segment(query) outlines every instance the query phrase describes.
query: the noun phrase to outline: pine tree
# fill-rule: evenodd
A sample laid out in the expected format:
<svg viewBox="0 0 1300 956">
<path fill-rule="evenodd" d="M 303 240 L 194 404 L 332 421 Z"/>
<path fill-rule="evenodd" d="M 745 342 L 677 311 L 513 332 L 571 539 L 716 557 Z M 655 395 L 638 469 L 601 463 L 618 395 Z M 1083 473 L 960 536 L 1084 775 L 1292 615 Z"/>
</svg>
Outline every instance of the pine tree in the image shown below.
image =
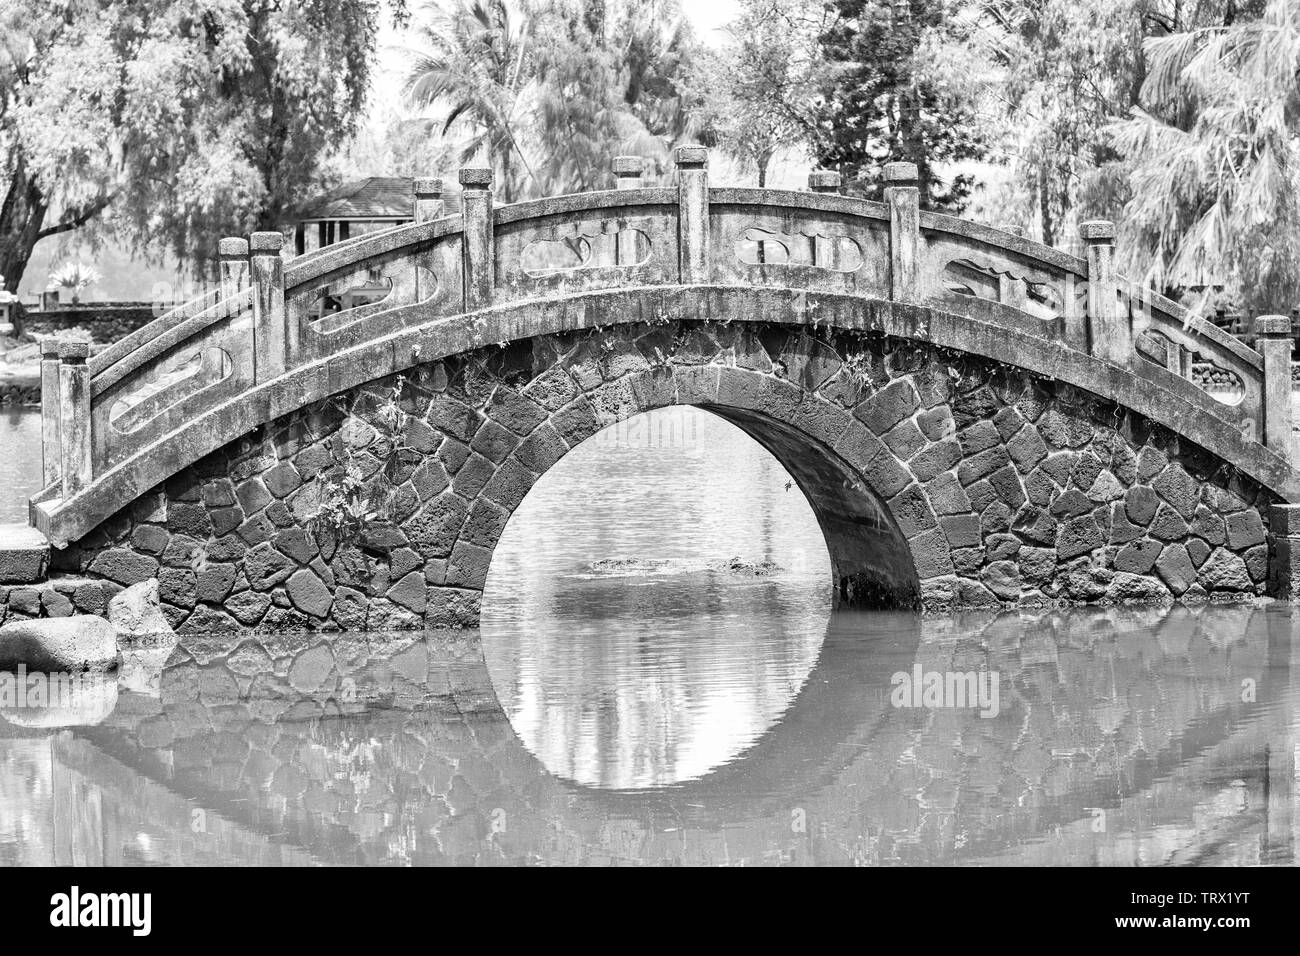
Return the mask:
<svg viewBox="0 0 1300 956">
<path fill-rule="evenodd" d="M 946 180 L 939 171 L 942 165 L 981 158 L 986 150 L 970 97 L 962 89 L 936 82 L 924 67 L 924 54 L 931 37 L 951 28 L 944 0 L 829 0 L 838 17 L 821 37 L 822 52 L 828 64 L 824 101 L 817 113 L 817 158 L 822 166 L 841 170 L 847 191 L 880 199 L 884 164 L 895 161 L 914 162 L 918 168 L 923 207 L 953 212 L 963 210 L 975 180 L 970 173 L 956 173 Z"/>
</svg>

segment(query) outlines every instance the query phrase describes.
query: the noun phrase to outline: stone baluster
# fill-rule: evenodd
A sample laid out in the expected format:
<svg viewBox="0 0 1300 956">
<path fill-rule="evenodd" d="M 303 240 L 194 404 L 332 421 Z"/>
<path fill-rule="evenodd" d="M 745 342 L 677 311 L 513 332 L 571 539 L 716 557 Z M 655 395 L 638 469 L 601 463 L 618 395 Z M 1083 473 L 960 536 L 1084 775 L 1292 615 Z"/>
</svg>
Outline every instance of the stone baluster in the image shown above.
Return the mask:
<svg viewBox="0 0 1300 956">
<path fill-rule="evenodd" d="M 838 194 L 841 186 L 841 174 L 834 170 L 815 169 L 810 172 L 808 178 L 808 187 L 811 192 L 830 195 Z M 820 236 L 812 237 L 812 264 L 815 266 L 835 268 L 836 240 Z M 765 261 L 763 242 L 759 240 L 759 261 Z"/>
<path fill-rule="evenodd" d="M 61 473 L 60 426 L 61 415 L 60 398 L 60 373 L 59 340 L 52 336 L 40 338 L 41 361 L 40 366 L 43 486 L 47 487 L 57 481 Z"/>
<path fill-rule="evenodd" d="M 443 182 L 441 178 L 424 177 L 414 179 L 413 221 L 417 223 L 430 222 L 440 218 L 446 213 L 443 198 Z M 415 293 L 415 301 L 422 302 L 432 295 L 437 289 L 437 282 L 423 269 L 417 267 L 414 271 Z"/>
<path fill-rule="evenodd" d="M 249 288 L 250 280 L 249 244 L 246 239 L 234 237 L 220 239 L 218 245 L 219 261 L 220 297 L 222 301 L 230 300 Z"/>
<path fill-rule="evenodd" d="M 60 364 L 59 400 L 62 497 L 65 502 L 92 482 L 92 440 L 90 376 L 87 360 L 89 353 L 89 342 L 82 340 L 61 340 L 58 349 Z"/>
<path fill-rule="evenodd" d="M 1167 370 L 1181 377 L 1191 378 L 1191 365 L 1192 353 L 1181 343 L 1170 341 L 1167 346 L 1165 356 Z"/>
<path fill-rule="evenodd" d="M 1094 357 L 1121 367 L 1130 367 L 1134 356 L 1131 318 L 1120 305 L 1118 279 L 1114 264 L 1114 248 L 1115 228 L 1112 222 L 1104 220 L 1082 222 L 1079 227 L 1080 236 L 1086 244 L 1086 256 L 1088 276 L 1087 305 L 1089 350 Z"/>
<path fill-rule="evenodd" d="M 1255 320 L 1256 348 L 1263 358 L 1262 425 L 1259 433 L 1265 446 L 1288 461 L 1292 460 L 1292 399 L 1291 358 L 1293 345 L 1290 317 L 1283 315 L 1264 315 Z"/>
<path fill-rule="evenodd" d="M 262 383 L 278 377 L 285 372 L 289 351 L 291 346 L 285 302 L 285 286 L 283 260 L 280 253 L 284 237 L 278 232 L 255 232 L 249 239 L 251 276 L 253 291 L 253 357 L 255 382 Z"/>
<path fill-rule="evenodd" d="M 920 301 L 920 243 L 919 176 L 916 164 L 905 162 L 886 163 L 883 174 L 888 187 L 883 192 L 890 211 L 890 294 L 893 301 L 916 303 Z"/>
<path fill-rule="evenodd" d="M 675 150 L 675 161 L 678 171 L 679 209 L 679 273 L 681 284 L 707 284 L 710 279 L 710 220 L 707 164 L 708 150 L 698 145 L 684 145 Z"/>
<path fill-rule="evenodd" d="M 640 188 L 644 165 L 643 159 L 638 156 L 616 156 L 613 161 L 613 171 L 616 183 L 616 189 L 620 191 L 636 189 Z M 637 264 L 637 236 L 634 230 L 623 228 L 616 233 L 614 248 L 614 264 L 618 266 L 629 266 Z"/>
<path fill-rule="evenodd" d="M 809 190 L 816 193 L 837 194 L 841 186 L 841 176 L 839 172 L 832 170 L 817 169 L 810 172 L 808 179 Z"/>
<path fill-rule="evenodd" d="M 636 156 L 622 155 L 614 157 L 612 166 L 616 184 L 616 189 L 621 190 L 636 189 L 641 187 L 644 170 L 644 162 L 642 157 Z"/>
<path fill-rule="evenodd" d="M 414 182 L 414 195 L 413 220 L 418 223 L 430 221 L 440 218 L 443 214 L 443 182 L 441 178 L 416 178 Z"/>
<path fill-rule="evenodd" d="M 485 167 L 467 167 L 459 170 L 459 181 L 462 186 L 463 226 L 463 239 L 462 243 L 464 286 L 464 311 L 469 312 L 488 307 L 492 304 L 494 279 L 493 200 L 491 189 L 492 170 Z"/>
</svg>

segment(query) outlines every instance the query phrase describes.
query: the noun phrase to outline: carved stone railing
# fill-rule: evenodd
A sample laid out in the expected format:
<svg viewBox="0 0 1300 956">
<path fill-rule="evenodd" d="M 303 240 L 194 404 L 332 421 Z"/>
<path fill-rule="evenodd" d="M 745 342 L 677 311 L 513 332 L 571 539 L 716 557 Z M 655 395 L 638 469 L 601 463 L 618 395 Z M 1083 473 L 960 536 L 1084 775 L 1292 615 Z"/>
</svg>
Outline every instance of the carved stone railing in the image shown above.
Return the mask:
<svg viewBox="0 0 1300 956">
<path fill-rule="evenodd" d="M 674 286 L 771 288 L 929 307 L 1014 337 L 1028 349 L 1037 341 L 1141 377 L 1291 463 L 1290 321 L 1280 317 L 1259 318 L 1259 352 L 1161 297 L 1130 286 L 1113 271 L 1113 226 L 1105 222 L 1083 223 L 1084 259 L 972 221 L 921 211 L 914 165 L 887 165 L 884 203 L 840 196 L 838 173 L 814 171 L 808 192 L 708 187 L 706 150 L 684 146 L 677 151 L 677 185 L 643 188 L 640 159 L 622 156 L 615 163 L 616 189 L 494 207 L 488 169 L 461 169 L 462 214 L 443 216 L 441 180 L 417 179 L 412 223 L 361 236 L 285 262 L 279 232 L 221 241 L 221 288 L 168 313 L 87 361 L 84 344 L 67 344 L 59 357 L 46 350 L 43 361 L 46 487 L 33 499 L 32 519 L 40 527 L 108 472 L 123 473 L 149 446 L 190 426 L 199 414 L 343 352 L 416 327 L 467 316 L 458 333 L 462 349 L 479 345 L 474 314 L 490 308 L 616 289 Z M 815 314 L 790 320 L 816 323 Z"/>
</svg>

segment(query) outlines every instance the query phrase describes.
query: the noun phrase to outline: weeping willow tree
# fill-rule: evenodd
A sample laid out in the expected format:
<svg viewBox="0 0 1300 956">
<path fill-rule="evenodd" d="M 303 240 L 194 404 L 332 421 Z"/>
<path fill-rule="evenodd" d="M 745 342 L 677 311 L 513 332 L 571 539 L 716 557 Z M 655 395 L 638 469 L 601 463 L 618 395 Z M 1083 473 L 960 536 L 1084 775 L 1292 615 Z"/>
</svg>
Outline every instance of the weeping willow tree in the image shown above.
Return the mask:
<svg viewBox="0 0 1300 956">
<path fill-rule="evenodd" d="M 1140 100 L 1127 119 L 1112 127 L 1115 146 L 1130 164 L 1131 197 L 1125 206 L 1119 250 L 1131 275 L 1143 275 L 1151 285 L 1173 291 L 1221 283 L 1251 313 L 1289 311 L 1300 295 L 1300 145 L 1300 0 L 1271 0 L 1238 7 L 1223 25 L 1179 32 L 1145 41 L 1148 69 Z M 1208 293 L 1195 305 L 1206 305 Z"/>
</svg>

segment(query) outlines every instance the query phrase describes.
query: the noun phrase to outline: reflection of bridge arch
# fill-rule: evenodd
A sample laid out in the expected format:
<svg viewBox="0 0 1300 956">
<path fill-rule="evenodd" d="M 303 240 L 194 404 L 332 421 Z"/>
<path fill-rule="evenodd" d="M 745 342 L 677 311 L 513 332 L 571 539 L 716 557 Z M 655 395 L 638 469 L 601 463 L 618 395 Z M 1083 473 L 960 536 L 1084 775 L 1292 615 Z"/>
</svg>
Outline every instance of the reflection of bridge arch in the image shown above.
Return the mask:
<svg viewBox="0 0 1300 956">
<path fill-rule="evenodd" d="M 698 862 L 804 860 L 936 862 L 984 859 L 1092 820 L 1090 807 L 1110 808 L 1121 822 L 1127 803 L 1192 759 L 1241 777 L 1240 757 L 1287 733 L 1292 716 L 1285 707 L 1241 703 L 1241 681 L 1258 680 L 1260 701 L 1283 700 L 1291 665 L 1274 654 L 1290 645 L 1287 609 L 1215 608 L 1200 630 L 1168 611 L 1079 613 L 1028 626 L 1014 616 L 967 617 L 979 635 L 954 640 L 934 618 L 921 636 L 905 628 L 885 634 L 886 655 L 858 632 L 829 636 L 826 659 L 785 718 L 739 759 L 691 785 L 649 793 L 612 793 L 562 784 L 525 752 L 500 713 L 473 646 L 336 647 L 325 666 L 318 643 L 276 640 L 231 654 L 214 643 L 196 649 L 201 665 L 175 659 L 163 681 L 164 704 L 123 695 L 125 705 L 110 721 L 54 748 L 91 783 L 121 795 L 114 808 L 127 835 L 134 825 L 130 805 L 142 788 L 116 762 L 159 781 L 146 812 L 188 834 L 191 810 L 202 807 L 246 835 L 229 840 L 238 853 L 275 833 L 289 845 L 262 852 L 326 861 L 594 861 L 609 859 Z M 882 680 L 915 661 L 927 667 L 997 666 L 1003 674 L 1002 716 L 988 721 L 971 712 L 899 711 L 857 682 Z M 1159 833 L 1162 809 L 1144 803 L 1141 832 L 1115 828 L 1086 837 L 1099 852 Z M 361 700 L 388 702 L 349 723 L 330 715 L 346 672 Z M 239 691 L 240 675 L 263 652 L 284 677 Z M 1191 815 L 1201 797 L 1162 789 L 1172 820 Z M 1274 801 L 1291 793 L 1289 764 L 1269 776 Z M 287 684 L 319 679 L 322 689 L 302 696 Z M 1264 781 L 1250 778 L 1244 796 L 1259 805 Z M 791 828 L 794 810 L 802 811 L 807 831 Z"/>
<path fill-rule="evenodd" d="M 274 233 L 223 242 L 223 289 L 170 313 L 84 364 L 79 349 L 68 350 L 60 393 L 50 359 L 49 420 L 68 423 L 47 449 L 47 472 L 63 471 L 32 501 L 32 521 L 61 547 L 58 567 L 126 583 L 159 570 L 172 537 L 251 583 L 239 604 L 169 588 L 172 619 L 194 630 L 243 626 L 373 628 L 473 622 L 495 532 L 528 484 L 595 426 L 676 401 L 702 405 L 742 426 L 784 459 L 819 509 L 848 603 L 988 604 L 1048 599 L 1170 599 L 1187 591 L 1261 592 L 1270 560 L 1263 538 L 1270 505 L 1300 496 L 1290 457 L 1289 367 L 1278 323 L 1265 322 L 1258 353 L 1161 298 L 1130 289 L 1111 270 L 1111 232 L 1089 223 L 1086 260 L 954 218 L 919 212 L 908 169 L 895 167 L 886 204 L 833 195 L 823 174 L 811 193 L 708 188 L 703 151 L 680 152 L 677 188 L 628 188 L 494 208 L 483 171 L 464 170 L 464 215 L 443 218 L 433 192 L 421 192 L 414 224 L 366 236 L 284 263 Z M 315 533 L 321 505 L 299 486 L 344 468 L 339 456 L 359 459 L 361 473 L 400 476 L 384 493 L 397 519 L 362 540 L 359 555 Z M 396 388 L 403 409 L 425 425 L 418 437 L 362 441 L 384 425 L 378 409 Z M 387 282 L 384 298 L 319 317 L 319 296 L 372 286 L 375 275 Z M 1241 384 L 1235 405 L 1219 401 L 1190 370 L 1214 365 Z M 1194 528 L 1201 505 L 1241 527 Z"/>
</svg>

